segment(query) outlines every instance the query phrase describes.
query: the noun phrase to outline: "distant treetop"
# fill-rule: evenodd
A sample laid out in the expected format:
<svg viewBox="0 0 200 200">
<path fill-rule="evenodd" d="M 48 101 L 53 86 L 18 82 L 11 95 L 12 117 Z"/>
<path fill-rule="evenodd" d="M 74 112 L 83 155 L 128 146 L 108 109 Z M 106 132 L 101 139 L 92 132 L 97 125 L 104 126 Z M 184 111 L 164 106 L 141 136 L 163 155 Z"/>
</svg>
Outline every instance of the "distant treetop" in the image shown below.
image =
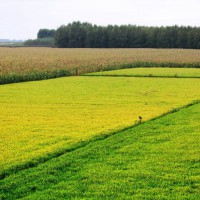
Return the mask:
<svg viewBox="0 0 200 200">
<path fill-rule="evenodd" d="M 37 35 L 38 40 L 39 39 L 46 38 L 53 38 L 56 31 L 54 29 L 48 30 L 50 29 L 40 29 Z"/>
</svg>

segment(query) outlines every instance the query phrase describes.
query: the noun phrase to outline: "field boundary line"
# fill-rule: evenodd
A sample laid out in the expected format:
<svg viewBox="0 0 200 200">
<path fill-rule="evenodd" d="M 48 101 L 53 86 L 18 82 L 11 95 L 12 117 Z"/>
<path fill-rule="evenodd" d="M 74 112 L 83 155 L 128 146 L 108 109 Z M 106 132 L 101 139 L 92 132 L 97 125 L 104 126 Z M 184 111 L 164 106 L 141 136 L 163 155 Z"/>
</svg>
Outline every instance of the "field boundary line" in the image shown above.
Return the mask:
<svg viewBox="0 0 200 200">
<path fill-rule="evenodd" d="M 103 75 L 99 74 L 100 75 L 96 74 L 98 75 L 93 74 L 89 75 L 91 74 L 84 74 L 80 76 L 82 76 L 91 77 L 89 76 L 94 77 L 129 77 L 144 78 L 195 78 L 199 79 L 200 77 L 199 75 L 199 77 L 189 76 L 165 76 L 149 75 L 105 75 L 101 74 Z"/>
<path fill-rule="evenodd" d="M 165 116 L 179 111 L 183 109 L 186 109 L 194 105 L 200 104 L 200 100 L 195 100 L 187 104 L 177 108 L 175 108 L 164 113 L 158 116 L 146 121 L 141 123 L 139 122 L 136 123 L 130 126 L 125 127 L 115 131 L 107 132 L 102 132 L 95 136 L 85 141 L 80 142 L 68 148 L 55 152 L 44 155 L 43 157 L 35 158 L 35 160 L 31 160 L 26 162 L 26 163 L 18 165 L 14 167 L 1 172 L 0 175 L 0 180 L 2 180 L 14 174 L 27 169 L 36 167 L 47 162 L 52 159 L 57 158 L 67 153 L 69 153 L 77 150 L 78 149 L 83 148 L 89 144 L 93 142 L 95 142 L 107 139 L 107 138 L 130 129 L 131 129 L 140 125 L 142 125 L 161 118 Z"/>
</svg>

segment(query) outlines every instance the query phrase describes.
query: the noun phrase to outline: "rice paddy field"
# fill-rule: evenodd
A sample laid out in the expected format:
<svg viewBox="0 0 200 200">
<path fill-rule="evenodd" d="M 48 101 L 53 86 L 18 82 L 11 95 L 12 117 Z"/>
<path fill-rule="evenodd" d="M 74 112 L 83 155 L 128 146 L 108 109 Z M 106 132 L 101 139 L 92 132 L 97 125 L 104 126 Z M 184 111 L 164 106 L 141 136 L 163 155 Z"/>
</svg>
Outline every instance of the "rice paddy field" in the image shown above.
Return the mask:
<svg viewBox="0 0 200 200">
<path fill-rule="evenodd" d="M 118 76 L 137 77 L 166 77 L 185 78 L 200 78 L 200 69 L 198 68 L 161 68 L 157 67 L 147 68 L 142 68 L 143 67 L 139 68 L 123 69 L 117 70 L 105 71 L 101 72 L 97 72 L 85 74 L 85 75 L 94 76 Z"/>
<path fill-rule="evenodd" d="M 22 48 L 18 49 L 10 48 L 0 48 L 0 78 L 4 77 L 15 79 L 0 79 L 15 82 L 17 76 L 26 77 L 33 73 L 36 79 L 51 78 L 48 73 L 57 71 L 63 77 L 62 70 L 75 70 L 70 75 L 79 75 L 76 71 L 86 76 L 73 76 L 47 80 L 35 81 L 0 85 L 0 199 L 158 199 L 199 199 L 200 195 L 199 157 L 200 111 L 199 69 L 191 68 L 193 66 L 198 67 L 200 50 L 109 49 L 72 49 Z M 134 63 L 143 63 L 145 68 L 125 69 L 113 71 L 105 71 L 103 70 L 124 68 L 125 66 L 136 67 Z M 166 67 L 172 63 L 171 67 L 166 68 L 150 67 L 156 64 Z M 187 62 L 189 68 L 173 68 L 173 66 L 187 66 Z M 91 71 L 104 71 L 98 73 L 84 74 Z M 32 80 L 19 78 L 17 82 Z"/>
<path fill-rule="evenodd" d="M 1 144 L 1 172 L 23 165 L 28 161 L 37 162 L 35 160 L 52 153 L 66 150 L 76 144 L 89 139 L 96 135 L 109 133 L 134 124 L 138 122 L 138 117 L 142 116 L 144 121 L 154 118 L 175 108 L 183 106 L 199 99 L 200 95 L 199 85 L 200 80 L 194 79 L 187 79 L 184 82 L 178 79 L 153 79 L 125 78 L 121 77 L 117 78 L 83 77 L 70 77 L 38 82 L 34 82 L 5 85 L 0 86 L 0 96 Z"/>
<path fill-rule="evenodd" d="M 197 104 L 155 120 L 149 121 L 140 125 L 118 133 L 106 139 L 92 142 L 86 146 L 65 154 L 59 157 L 52 159 L 47 162 L 36 167 L 21 171 L 8 177 L 0 182 L 1 199 L 25 199 L 29 200 L 48 199 L 181 199 L 190 199 L 195 200 L 199 199 L 200 195 L 199 154 L 199 139 L 200 127 L 199 123 L 200 117 L 200 104 Z"/>
</svg>

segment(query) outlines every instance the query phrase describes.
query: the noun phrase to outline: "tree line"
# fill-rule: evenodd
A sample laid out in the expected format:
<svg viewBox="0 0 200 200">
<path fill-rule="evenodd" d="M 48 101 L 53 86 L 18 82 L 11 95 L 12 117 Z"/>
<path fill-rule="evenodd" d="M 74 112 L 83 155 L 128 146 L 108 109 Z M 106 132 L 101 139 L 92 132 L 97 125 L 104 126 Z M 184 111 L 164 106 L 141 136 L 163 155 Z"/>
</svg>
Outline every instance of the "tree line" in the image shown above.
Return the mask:
<svg viewBox="0 0 200 200">
<path fill-rule="evenodd" d="M 62 26 L 57 29 L 54 37 L 56 46 L 60 47 L 64 47 L 95 48 L 183 48 L 200 49 L 200 28 L 196 27 L 170 26 L 172 27 L 150 27 L 129 25 L 125 25 L 117 26 L 118 25 L 99 26 L 88 23 L 73 22 L 66 26 Z"/>
<path fill-rule="evenodd" d="M 93 25 L 89 23 L 82 23 L 78 21 L 78 22 L 69 23 L 68 25 L 62 25 L 56 30 L 41 29 L 38 33 L 38 39 L 42 39 L 51 37 L 54 38 L 55 46 L 62 48 L 181 48 L 196 49 L 200 49 L 200 27 L 180 26 L 157 27 L 153 27 L 130 25 L 120 25 L 122 26 L 115 25 L 101 26 Z"/>
</svg>

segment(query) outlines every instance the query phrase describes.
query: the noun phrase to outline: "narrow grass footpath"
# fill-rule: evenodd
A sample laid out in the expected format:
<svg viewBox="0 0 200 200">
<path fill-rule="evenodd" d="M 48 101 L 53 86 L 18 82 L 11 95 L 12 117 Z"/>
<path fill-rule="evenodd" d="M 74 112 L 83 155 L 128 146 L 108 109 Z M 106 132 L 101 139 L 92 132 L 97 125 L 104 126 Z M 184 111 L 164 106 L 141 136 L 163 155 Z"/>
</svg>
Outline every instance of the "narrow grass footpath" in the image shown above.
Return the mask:
<svg viewBox="0 0 200 200">
<path fill-rule="evenodd" d="M 146 122 L 138 126 L 120 132 L 103 140 L 94 141 L 83 147 L 56 158 L 52 159 L 45 163 L 33 168 L 27 169 L 12 175 L 0 181 L 0 199 L 19 199 L 17 198 L 29 199 L 127 199 L 199 199 L 200 195 L 200 177 L 199 172 L 200 162 L 200 152 L 199 148 L 200 144 L 199 136 L 200 132 L 200 104 L 193 105 L 162 117 Z"/>
</svg>

